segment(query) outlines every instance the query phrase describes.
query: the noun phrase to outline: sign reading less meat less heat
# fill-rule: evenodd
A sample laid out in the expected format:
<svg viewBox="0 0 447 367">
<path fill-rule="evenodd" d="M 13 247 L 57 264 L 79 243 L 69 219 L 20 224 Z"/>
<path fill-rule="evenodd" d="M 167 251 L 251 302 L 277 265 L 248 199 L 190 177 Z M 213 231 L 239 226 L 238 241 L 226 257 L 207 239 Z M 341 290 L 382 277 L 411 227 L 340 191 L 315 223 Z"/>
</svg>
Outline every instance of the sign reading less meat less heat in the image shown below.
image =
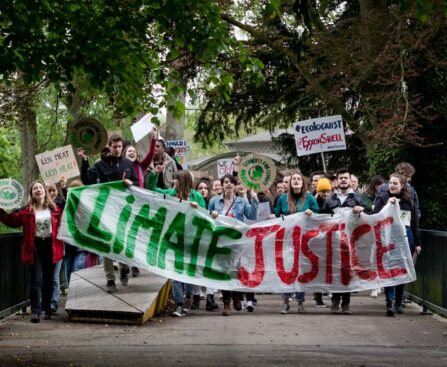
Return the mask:
<svg viewBox="0 0 447 367">
<path fill-rule="evenodd" d="M 261 190 L 265 190 L 269 188 L 272 184 L 275 178 L 276 174 L 276 168 L 274 162 L 269 158 L 265 156 L 252 154 L 245 157 L 241 164 L 240 174 L 240 178 L 243 184 L 248 188 L 250 188 L 256 191 Z"/>
</svg>

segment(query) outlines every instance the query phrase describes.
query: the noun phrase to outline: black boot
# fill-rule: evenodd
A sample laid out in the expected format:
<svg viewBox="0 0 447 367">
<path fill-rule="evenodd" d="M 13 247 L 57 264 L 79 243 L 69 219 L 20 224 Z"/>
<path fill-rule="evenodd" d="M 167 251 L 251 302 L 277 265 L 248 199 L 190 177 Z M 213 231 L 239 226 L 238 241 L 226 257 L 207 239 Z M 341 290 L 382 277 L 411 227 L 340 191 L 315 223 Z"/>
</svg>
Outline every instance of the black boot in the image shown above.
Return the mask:
<svg viewBox="0 0 447 367">
<path fill-rule="evenodd" d="M 393 317 L 395 312 L 395 310 L 393 306 L 392 301 L 386 301 L 386 315 L 389 317 Z"/>
<path fill-rule="evenodd" d="M 213 310 L 217 310 L 219 308 L 217 303 L 215 302 L 214 298 L 214 294 L 212 294 L 211 297 L 212 304 Z"/>
<path fill-rule="evenodd" d="M 210 294 L 208 294 L 206 300 L 206 311 L 212 311 L 218 309 L 218 305 L 215 303 L 214 299 L 214 295 Z"/>
<path fill-rule="evenodd" d="M 196 310 L 200 308 L 200 295 L 193 295 L 193 301 L 191 307 L 192 310 Z"/>
</svg>

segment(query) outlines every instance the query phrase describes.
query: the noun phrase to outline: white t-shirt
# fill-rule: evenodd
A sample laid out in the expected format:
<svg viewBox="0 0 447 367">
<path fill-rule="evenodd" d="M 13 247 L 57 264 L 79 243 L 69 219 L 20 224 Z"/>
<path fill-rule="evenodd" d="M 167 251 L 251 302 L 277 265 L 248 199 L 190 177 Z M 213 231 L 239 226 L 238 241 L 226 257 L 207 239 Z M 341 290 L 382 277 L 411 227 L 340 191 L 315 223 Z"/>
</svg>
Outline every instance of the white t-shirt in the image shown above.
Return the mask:
<svg viewBox="0 0 447 367">
<path fill-rule="evenodd" d="M 51 211 L 48 209 L 43 210 L 35 211 L 35 217 L 36 231 L 35 236 L 37 237 L 44 238 L 51 237 L 52 233 L 51 215 Z"/>
</svg>

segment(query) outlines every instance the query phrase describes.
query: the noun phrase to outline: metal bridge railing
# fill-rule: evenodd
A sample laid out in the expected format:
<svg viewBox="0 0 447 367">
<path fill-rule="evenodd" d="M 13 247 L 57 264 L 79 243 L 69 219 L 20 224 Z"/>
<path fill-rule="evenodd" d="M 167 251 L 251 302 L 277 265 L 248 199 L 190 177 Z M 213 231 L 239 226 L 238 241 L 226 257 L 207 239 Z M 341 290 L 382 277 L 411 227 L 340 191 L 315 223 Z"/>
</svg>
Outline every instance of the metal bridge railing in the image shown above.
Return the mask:
<svg viewBox="0 0 447 367">
<path fill-rule="evenodd" d="M 405 287 L 408 298 L 442 315 L 447 316 L 447 232 L 427 230 L 421 230 L 422 244 L 422 253 L 417 257 L 416 265 L 417 281 Z"/>
<path fill-rule="evenodd" d="M 29 295 L 28 276 L 26 266 L 21 261 L 21 253 L 22 233 L 9 233 L 5 234 L 0 234 L 0 317 L 8 315 L 28 305 L 29 303 Z"/>
</svg>

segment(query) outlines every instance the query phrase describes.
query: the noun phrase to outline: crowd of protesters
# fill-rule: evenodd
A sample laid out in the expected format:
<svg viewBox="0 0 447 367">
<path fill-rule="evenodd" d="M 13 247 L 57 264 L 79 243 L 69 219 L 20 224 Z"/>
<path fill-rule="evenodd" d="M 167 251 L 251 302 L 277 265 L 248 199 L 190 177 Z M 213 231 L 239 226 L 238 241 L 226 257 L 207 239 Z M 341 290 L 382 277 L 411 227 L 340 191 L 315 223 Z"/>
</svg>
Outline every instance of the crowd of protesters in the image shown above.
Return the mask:
<svg viewBox="0 0 447 367">
<path fill-rule="evenodd" d="M 135 146 L 125 142 L 121 136 L 115 134 L 110 136 L 107 147 L 101 152 L 100 159 L 90 168 L 88 157 L 83 149 L 78 149 L 78 155 L 81 160 L 81 180 L 71 181 L 70 187 L 123 180 L 126 185 L 134 185 L 189 201 L 193 207 L 208 208 L 211 217 L 228 216 L 241 221 L 257 219 L 259 202 L 268 202 L 271 209 L 271 218 L 302 212 L 309 216 L 315 213 L 334 213 L 340 208 L 351 208 L 354 214 L 364 213 L 369 214 L 378 213 L 388 201 L 399 205 L 407 231 L 408 243 L 412 253 L 421 251 L 419 228 L 420 209 L 416 191 L 411 184 L 411 178 L 416 171 L 410 163 L 400 163 L 388 179 L 376 174 L 362 191 L 358 178 L 346 168 L 339 168 L 333 175 L 319 170 L 307 176 L 298 171 L 291 171 L 273 184 L 270 190 L 259 192 L 250 191 L 237 179 L 241 159 L 238 154 L 234 161 L 234 172 L 220 178 L 194 177 L 177 162 L 172 152 L 168 153 L 163 140 L 158 138 L 155 127 L 149 137 L 149 148 L 145 157 L 141 159 Z M 46 186 L 37 181 L 30 184 L 29 201 L 25 208 L 9 213 L 0 208 L 0 221 L 11 227 L 23 227 L 22 261 L 29 267 L 30 280 L 31 322 L 39 322 L 42 315 L 47 320 L 58 311 L 60 286 L 68 286 L 73 272 L 98 263 L 98 256 L 57 240 L 57 233 L 67 194 L 66 181 L 62 178 L 60 184 L 60 193 L 55 185 Z M 200 308 L 201 292 L 206 294 L 206 310 L 212 312 L 219 308 L 215 295 L 218 290 L 172 281 L 172 295 L 176 305 L 173 315 L 179 317 L 186 316 L 189 311 Z M 223 316 L 230 316 L 232 309 L 253 312 L 257 303 L 254 293 L 245 293 L 222 290 Z M 129 276 L 138 277 L 139 270 L 121 262 L 115 267 L 111 259 L 103 258 L 107 293 L 116 292 L 115 269 L 119 270 L 119 279 L 122 286 L 129 286 Z M 404 312 L 404 284 L 385 288 L 386 316 Z M 331 313 L 350 314 L 351 293 L 331 293 Z M 287 314 L 291 311 L 292 293 L 283 293 L 280 313 Z M 304 313 L 305 292 L 295 292 L 298 313 Z M 316 307 L 325 307 L 322 292 L 317 292 L 313 295 Z M 371 297 L 377 297 L 381 289 L 372 290 Z M 60 273 L 64 281 L 60 283 Z"/>
</svg>

